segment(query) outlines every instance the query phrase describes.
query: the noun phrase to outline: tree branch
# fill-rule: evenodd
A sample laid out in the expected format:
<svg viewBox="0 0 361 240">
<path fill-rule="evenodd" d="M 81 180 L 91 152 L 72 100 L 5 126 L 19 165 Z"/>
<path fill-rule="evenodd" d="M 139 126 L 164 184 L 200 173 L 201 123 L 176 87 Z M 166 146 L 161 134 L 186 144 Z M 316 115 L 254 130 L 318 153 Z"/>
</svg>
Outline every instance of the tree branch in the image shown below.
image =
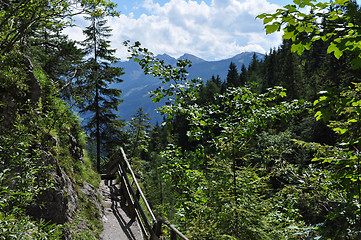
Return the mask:
<svg viewBox="0 0 361 240">
<path fill-rule="evenodd" d="M 70 85 L 71 85 L 72 81 L 75 77 L 77 73 L 78 69 L 77 70 L 76 68 L 74 73 L 68 82 L 60 89 L 56 92 L 56 94 L 60 93 L 62 91 Z"/>
</svg>

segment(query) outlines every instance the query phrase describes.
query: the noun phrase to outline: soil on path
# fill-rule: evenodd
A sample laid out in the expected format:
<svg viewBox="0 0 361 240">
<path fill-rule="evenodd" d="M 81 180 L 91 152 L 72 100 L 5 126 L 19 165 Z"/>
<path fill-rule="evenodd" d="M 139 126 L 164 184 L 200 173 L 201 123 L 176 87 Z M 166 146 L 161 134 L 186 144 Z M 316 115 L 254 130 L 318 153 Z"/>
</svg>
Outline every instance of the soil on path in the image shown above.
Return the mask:
<svg viewBox="0 0 361 240">
<path fill-rule="evenodd" d="M 105 179 L 101 181 L 100 189 L 103 195 L 104 214 L 102 219 L 104 228 L 103 232 L 101 235 L 101 240 L 142 240 L 143 238 L 139 225 L 137 221 L 134 221 L 127 215 L 125 207 L 124 209 L 120 206 L 118 192 L 119 194 L 119 186 L 111 184 L 106 186 Z"/>
</svg>

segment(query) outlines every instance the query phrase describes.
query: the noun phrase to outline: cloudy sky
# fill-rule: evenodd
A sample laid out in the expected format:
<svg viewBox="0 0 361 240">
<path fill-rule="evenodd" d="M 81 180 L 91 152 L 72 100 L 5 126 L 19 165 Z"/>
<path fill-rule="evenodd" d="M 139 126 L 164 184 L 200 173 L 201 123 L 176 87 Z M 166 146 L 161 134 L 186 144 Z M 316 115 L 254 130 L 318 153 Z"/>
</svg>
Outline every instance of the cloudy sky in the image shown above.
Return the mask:
<svg viewBox="0 0 361 240">
<path fill-rule="evenodd" d="M 122 15 L 118 18 L 112 18 L 108 20 L 108 24 L 113 30 L 111 39 L 112 47 L 117 49 L 116 55 L 125 61 L 128 53 L 122 44 L 124 40 L 140 41 L 142 45 L 154 53 L 159 54 L 165 53 L 177 58 L 185 53 L 189 53 L 210 61 L 228 58 L 245 51 L 253 51 L 264 53 L 274 47 L 278 47 L 281 42 L 281 34 L 266 35 L 262 22 L 254 17 L 263 12 L 272 12 L 284 5 L 292 3 L 292 0 L 112 0 L 117 3 Z M 81 40 L 82 36 L 81 27 L 66 30 L 71 38 Z M 78 17 L 74 22 L 80 26 L 86 26 L 82 17 Z"/>
</svg>

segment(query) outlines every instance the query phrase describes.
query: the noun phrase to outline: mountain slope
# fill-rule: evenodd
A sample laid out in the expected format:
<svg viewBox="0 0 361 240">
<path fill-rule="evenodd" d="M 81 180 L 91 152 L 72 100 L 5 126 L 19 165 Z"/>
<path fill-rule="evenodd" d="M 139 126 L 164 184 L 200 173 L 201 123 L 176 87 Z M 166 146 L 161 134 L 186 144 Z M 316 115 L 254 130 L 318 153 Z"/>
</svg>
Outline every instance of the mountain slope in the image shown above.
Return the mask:
<svg viewBox="0 0 361 240">
<path fill-rule="evenodd" d="M 139 107 L 143 108 L 144 112 L 152 114 L 151 115 L 153 125 L 156 121 L 161 122 L 162 117 L 154 110 L 162 104 L 158 104 L 152 103 L 150 96 L 148 92 L 154 90 L 162 84 L 160 80 L 151 76 L 146 76 L 138 64 L 130 60 L 131 61 L 120 62 L 115 65 L 124 68 L 125 75 L 123 77 L 124 82 L 116 85 L 115 86 L 123 90 L 122 96 L 124 101 L 119 107 L 119 113 L 121 117 L 127 120 L 131 120 L 131 115 L 134 114 Z M 188 70 L 190 79 L 199 77 L 204 81 L 209 80 L 214 75 L 219 75 L 222 80 L 225 80 L 230 63 L 232 62 L 238 67 L 239 73 L 243 64 L 247 67 L 251 62 L 255 53 L 258 59 L 263 59 L 265 55 L 258 53 L 250 52 L 246 52 L 237 55 L 231 58 L 217 61 L 207 61 L 190 54 L 185 54 L 178 59 L 184 60 L 185 59 L 192 61 L 192 65 Z M 156 56 L 158 59 L 163 60 L 167 64 L 175 65 L 178 60 L 166 54 Z"/>
</svg>

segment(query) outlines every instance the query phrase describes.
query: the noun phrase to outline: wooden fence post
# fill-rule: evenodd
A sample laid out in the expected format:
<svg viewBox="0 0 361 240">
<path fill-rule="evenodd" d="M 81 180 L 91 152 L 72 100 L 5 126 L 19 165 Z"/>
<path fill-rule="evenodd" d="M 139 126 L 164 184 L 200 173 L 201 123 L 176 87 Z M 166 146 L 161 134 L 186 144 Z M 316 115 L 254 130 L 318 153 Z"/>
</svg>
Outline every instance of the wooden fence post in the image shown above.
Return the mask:
<svg viewBox="0 0 361 240">
<path fill-rule="evenodd" d="M 170 240 L 176 240 L 177 236 L 176 232 L 172 230 L 171 229 L 171 233 Z"/>
<path fill-rule="evenodd" d="M 156 223 L 155 223 L 153 228 L 156 236 L 159 237 L 161 236 L 162 230 L 162 222 L 160 221 L 156 221 Z"/>
</svg>

